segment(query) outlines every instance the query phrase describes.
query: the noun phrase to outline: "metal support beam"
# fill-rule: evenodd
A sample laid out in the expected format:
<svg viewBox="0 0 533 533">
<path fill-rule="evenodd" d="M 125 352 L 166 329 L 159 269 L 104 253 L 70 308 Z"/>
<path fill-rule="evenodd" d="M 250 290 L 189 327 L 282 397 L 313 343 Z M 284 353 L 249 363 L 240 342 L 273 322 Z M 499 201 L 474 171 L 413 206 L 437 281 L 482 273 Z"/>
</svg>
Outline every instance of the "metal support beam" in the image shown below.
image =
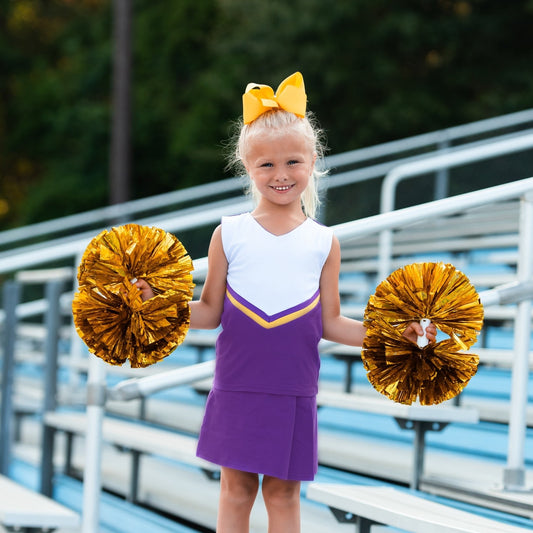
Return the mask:
<svg viewBox="0 0 533 533">
<path fill-rule="evenodd" d="M 449 424 L 446 422 L 439 422 L 419 420 L 414 420 L 397 417 L 394 418 L 402 429 L 409 429 L 414 431 L 413 452 L 413 465 L 411 474 L 410 489 L 419 490 L 420 482 L 424 470 L 425 450 L 425 435 L 427 431 L 441 431 Z"/>
<path fill-rule="evenodd" d="M 5 313 L 4 338 L 4 349 L 2 369 L 1 405 L 0 418 L 0 433 L 2 437 L 0 441 L 0 473 L 4 475 L 8 474 L 10 461 L 14 427 L 13 422 L 13 393 L 15 346 L 16 328 L 17 324 L 16 309 L 20 299 L 21 288 L 17 282 L 9 281 L 5 283 L 3 291 L 3 305 Z"/>
<path fill-rule="evenodd" d="M 45 346 L 45 391 L 43 411 L 54 411 L 57 406 L 57 383 L 59 328 L 61 324 L 60 307 L 60 298 L 63 287 L 63 281 L 59 280 L 48 281 L 45 290 L 45 297 L 48 304 L 48 310 L 45 316 L 45 323 L 47 332 Z M 51 497 L 53 492 L 53 465 L 55 430 L 43 422 L 41 466 L 41 485 L 40 490 L 42 494 Z"/>
<path fill-rule="evenodd" d="M 517 305 L 514 334 L 514 346 L 515 356 L 513 360 L 511 390 L 511 397 L 507 464 L 504 473 L 503 485 L 506 490 L 526 490 L 525 483 L 525 446 L 526 438 L 529 370 L 529 356 L 531 340 L 531 316 L 532 304 L 530 299 L 522 301 Z M 519 236 L 519 257 L 517 277 L 518 282 L 530 282 L 533 278 L 533 192 L 529 192 L 521 199 Z"/>
<path fill-rule="evenodd" d="M 361 516 L 357 516 L 349 512 L 344 511 L 340 509 L 330 506 L 329 508 L 332 513 L 337 521 L 342 524 L 355 524 L 356 529 L 356 533 L 371 533 L 371 529 L 372 525 L 380 523 Z"/>
</svg>

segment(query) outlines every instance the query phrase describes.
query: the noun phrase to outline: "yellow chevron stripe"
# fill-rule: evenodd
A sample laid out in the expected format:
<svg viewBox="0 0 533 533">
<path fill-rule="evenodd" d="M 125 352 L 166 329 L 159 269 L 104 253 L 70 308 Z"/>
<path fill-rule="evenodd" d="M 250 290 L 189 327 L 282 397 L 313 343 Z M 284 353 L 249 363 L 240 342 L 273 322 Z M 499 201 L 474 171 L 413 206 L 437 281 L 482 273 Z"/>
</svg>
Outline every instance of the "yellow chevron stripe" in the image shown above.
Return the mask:
<svg viewBox="0 0 533 533">
<path fill-rule="evenodd" d="M 229 291 L 225 291 L 227 296 L 233 305 L 258 324 L 266 329 L 271 329 L 283 325 L 296 319 L 306 314 L 318 305 L 320 298 L 320 294 L 308 305 L 304 308 L 279 318 L 271 322 L 270 323 L 238 301 L 231 295 Z"/>
</svg>

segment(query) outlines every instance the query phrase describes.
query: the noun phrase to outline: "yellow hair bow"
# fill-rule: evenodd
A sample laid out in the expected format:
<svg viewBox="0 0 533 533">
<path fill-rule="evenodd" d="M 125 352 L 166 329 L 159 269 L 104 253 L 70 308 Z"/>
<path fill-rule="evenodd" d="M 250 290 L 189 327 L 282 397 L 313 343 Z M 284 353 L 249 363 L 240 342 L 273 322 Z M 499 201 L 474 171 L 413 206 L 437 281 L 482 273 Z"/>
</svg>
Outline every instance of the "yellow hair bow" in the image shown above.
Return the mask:
<svg viewBox="0 0 533 533">
<path fill-rule="evenodd" d="M 270 86 L 253 83 L 249 83 L 243 96 L 243 118 L 244 124 L 249 124 L 261 115 L 267 111 L 278 108 L 291 112 L 302 118 L 305 116 L 307 98 L 302 73 L 296 72 L 281 82 L 277 89 L 275 95 L 273 90 Z"/>
</svg>

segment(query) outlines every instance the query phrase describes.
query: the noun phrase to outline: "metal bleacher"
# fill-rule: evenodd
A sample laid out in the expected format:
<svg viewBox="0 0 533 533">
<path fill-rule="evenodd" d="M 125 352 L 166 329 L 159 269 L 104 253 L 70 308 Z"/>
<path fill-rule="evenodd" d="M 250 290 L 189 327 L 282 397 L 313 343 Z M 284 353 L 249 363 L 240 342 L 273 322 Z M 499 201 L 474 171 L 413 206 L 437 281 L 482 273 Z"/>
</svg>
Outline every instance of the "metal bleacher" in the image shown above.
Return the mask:
<svg viewBox="0 0 533 533">
<path fill-rule="evenodd" d="M 344 314 L 361 319 L 367 299 L 379 281 L 392 270 L 409 262 L 436 260 L 450 262 L 466 273 L 482 296 L 487 320 L 478 345 L 482 365 L 446 419 L 414 409 L 399 414 L 369 386 L 357 351 L 324 343 L 322 353 L 318 483 L 408 486 L 502 523 L 533 530 L 533 438 L 532 389 L 529 377 L 533 283 L 533 177 L 448 197 L 447 170 L 494 158 L 533 151 L 532 110 L 327 157 L 323 164 L 332 171 L 323 183 L 324 217 L 327 222 L 329 193 L 369 180 L 382 180 L 381 212 L 356 221 L 351 213 L 333 226 L 342 248 L 340 289 Z M 235 178 L 75 215 L 0 233 L 0 274 L 3 278 L 1 319 L 2 391 L 0 473 L 80 514 L 83 532 L 113 530 L 108 522 L 124 523 L 122 531 L 214 531 L 218 492 L 217 467 L 198 461 L 193 452 L 212 371 L 214 332 L 191 331 L 184 344 L 159 365 L 145 369 L 108 367 L 88 354 L 72 327 L 70 305 L 75 287 L 75 269 L 89 240 L 104 228 L 126 222 L 158 226 L 179 236 L 183 242 L 205 230 L 206 240 L 221 216 L 250 210 L 250 200 L 242 195 L 242 179 Z M 354 531 L 355 519 L 307 497 L 307 485 L 302 483 L 302 530 L 306 533 Z M 423 175 L 435 183 L 435 199 L 420 205 L 395 210 L 396 188 L 405 180 Z M 207 268 L 206 257 L 194 257 L 194 279 L 200 289 Z M 266 531 L 264 509 L 254 506 L 251 531 Z M 127 516 L 147 525 L 131 530 Z"/>
</svg>

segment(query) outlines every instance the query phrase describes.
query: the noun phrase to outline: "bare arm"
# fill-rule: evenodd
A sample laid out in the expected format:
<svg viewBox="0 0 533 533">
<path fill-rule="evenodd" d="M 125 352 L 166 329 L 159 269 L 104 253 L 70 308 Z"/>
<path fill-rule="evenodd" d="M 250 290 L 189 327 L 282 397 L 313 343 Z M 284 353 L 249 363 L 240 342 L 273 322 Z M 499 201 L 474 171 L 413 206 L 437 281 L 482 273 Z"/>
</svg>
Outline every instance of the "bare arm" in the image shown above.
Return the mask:
<svg viewBox="0 0 533 533">
<path fill-rule="evenodd" d="M 330 253 L 323 268 L 320 281 L 320 288 L 322 311 L 323 333 L 323 338 L 335 342 L 355 346 L 361 346 L 366 333 L 366 329 L 362 322 L 342 316 L 340 312 L 340 300 L 338 287 L 338 283 L 340 267 L 340 245 L 338 240 L 334 235 Z"/>
<path fill-rule="evenodd" d="M 338 283 L 340 268 L 340 245 L 338 240 L 334 235 L 330 253 L 323 268 L 320 283 L 323 329 L 323 338 L 335 342 L 355 346 L 362 346 L 366 331 L 362 322 L 340 315 L 340 300 L 338 288 Z M 403 333 L 405 337 L 413 342 L 417 341 L 417 336 L 423 334 L 423 330 L 419 323 L 411 322 Z M 425 332 L 430 342 L 435 342 L 437 330 L 432 323 Z"/>
<path fill-rule="evenodd" d="M 201 295 L 199 300 L 190 302 L 191 315 L 190 320 L 190 329 L 213 329 L 219 326 L 223 307 L 226 288 L 227 262 L 223 249 L 221 234 L 221 228 L 219 225 L 215 230 L 211 239 L 208 254 L 208 270 L 207 275 Z"/>
</svg>

